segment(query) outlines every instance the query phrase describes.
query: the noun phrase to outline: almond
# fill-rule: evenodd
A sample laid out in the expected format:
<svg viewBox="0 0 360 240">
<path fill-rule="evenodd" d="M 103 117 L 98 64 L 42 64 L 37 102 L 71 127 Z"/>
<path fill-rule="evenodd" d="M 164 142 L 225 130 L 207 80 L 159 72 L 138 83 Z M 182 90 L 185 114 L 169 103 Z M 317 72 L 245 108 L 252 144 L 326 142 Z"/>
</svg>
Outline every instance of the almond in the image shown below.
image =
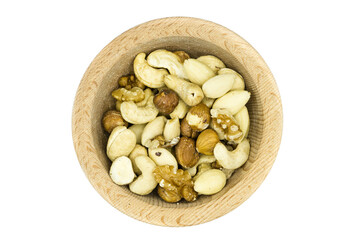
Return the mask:
<svg viewBox="0 0 360 240">
<path fill-rule="evenodd" d="M 220 140 L 217 134 L 214 130 L 210 129 L 207 129 L 200 133 L 200 134 L 196 142 L 196 148 L 198 152 L 203 154 L 206 155 L 213 155 L 213 153 L 215 146 Z"/>
<path fill-rule="evenodd" d="M 196 150 L 195 146 L 195 142 L 193 139 L 186 137 L 181 137 L 179 142 L 175 147 L 175 153 L 178 163 L 182 166 L 186 168 L 190 168 L 194 166 L 198 161 L 200 157 L 199 153 Z"/>
</svg>

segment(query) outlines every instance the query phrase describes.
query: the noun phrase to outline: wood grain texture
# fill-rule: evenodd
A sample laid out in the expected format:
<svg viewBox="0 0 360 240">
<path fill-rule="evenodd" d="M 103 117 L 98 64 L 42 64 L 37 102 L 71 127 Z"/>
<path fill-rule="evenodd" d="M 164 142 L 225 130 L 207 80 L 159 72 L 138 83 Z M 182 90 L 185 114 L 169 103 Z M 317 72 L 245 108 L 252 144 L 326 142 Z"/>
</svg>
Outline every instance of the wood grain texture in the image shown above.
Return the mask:
<svg viewBox="0 0 360 240">
<path fill-rule="evenodd" d="M 154 20 L 137 26 L 123 33 L 106 46 L 96 57 L 90 65 L 83 77 L 80 84 L 74 101 L 72 123 L 73 142 L 79 162 L 89 181 L 102 197 L 118 210 L 138 220 L 156 225 L 169 226 L 186 226 L 204 223 L 222 216 L 242 204 L 261 184 L 270 170 L 276 157 L 280 143 L 282 131 L 282 109 L 280 96 L 274 79 L 265 62 L 252 46 L 234 32 L 220 25 L 200 19 L 183 17 L 175 17 Z M 109 176 L 110 161 L 106 157 L 105 149 L 108 136 L 101 127 L 101 119 L 104 112 L 114 107 L 114 101 L 109 93 L 117 87 L 117 80 L 120 76 L 132 72 L 132 62 L 137 53 L 142 52 L 148 53 L 158 48 L 165 48 L 169 50 L 183 50 L 189 53 L 193 57 L 210 54 L 219 57 L 227 66 L 240 72 L 244 77 L 247 88 L 252 94 L 248 107 L 251 121 L 249 136 L 251 147 L 250 157 L 246 164 L 235 172 L 221 192 L 212 196 L 202 196 L 196 201 L 192 203 L 182 202 L 175 204 L 166 203 L 153 193 L 147 196 L 139 196 L 129 191 L 128 187 L 120 186 L 113 183 Z"/>
</svg>

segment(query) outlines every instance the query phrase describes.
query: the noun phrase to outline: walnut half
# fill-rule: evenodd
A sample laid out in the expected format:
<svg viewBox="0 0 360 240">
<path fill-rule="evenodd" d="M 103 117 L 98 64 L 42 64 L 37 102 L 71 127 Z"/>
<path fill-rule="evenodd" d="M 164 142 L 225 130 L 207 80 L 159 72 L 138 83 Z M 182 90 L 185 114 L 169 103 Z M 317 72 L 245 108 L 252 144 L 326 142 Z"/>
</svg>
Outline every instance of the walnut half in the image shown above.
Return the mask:
<svg viewBox="0 0 360 240">
<path fill-rule="evenodd" d="M 145 97 L 145 93 L 144 92 L 141 88 L 137 87 L 134 87 L 129 90 L 128 90 L 125 88 L 121 88 L 117 89 L 112 92 L 112 96 L 119 101 L 131 101 L 138 102 L 142 101 Z"/>
<path fill-rule="evenodd" d="M 157 166 L 153 172 L 156 180 L 159 184 L 158 189 L 158 193 L 161 198 L 167 202 L 178 202 L 183 198 L 187 201 L 195 201 L 197 197 L 197 193 L 193 189 L 194 184 L 189 173 L 181 169 L 175 170 L 173 166 L 164 165 L 162 166 Z"/>
<path fill-rule="evenodd" d="M 118 83 L 119 81 L 119 86 L 127 89 L 128 90 L 129 90 L 134 87 L 138 87 L 144 90 L 146 86 L 138 80 L 135 76 L 136 75 L 127 75 L 129 76 L 124 76 L 120 77 Z"/>
<path fill-rule="evenodd" d="M 241 131 L 239 126 L 235 119 L 231 114 L 230 112 L 224 109 L 211 109 L 212 125 L 213 129 L 218 133 L 221 140 L 225 139 L 228 141 L 235 141 L 240 139 L 243 135 L 242 131 Z"/>
</svg>

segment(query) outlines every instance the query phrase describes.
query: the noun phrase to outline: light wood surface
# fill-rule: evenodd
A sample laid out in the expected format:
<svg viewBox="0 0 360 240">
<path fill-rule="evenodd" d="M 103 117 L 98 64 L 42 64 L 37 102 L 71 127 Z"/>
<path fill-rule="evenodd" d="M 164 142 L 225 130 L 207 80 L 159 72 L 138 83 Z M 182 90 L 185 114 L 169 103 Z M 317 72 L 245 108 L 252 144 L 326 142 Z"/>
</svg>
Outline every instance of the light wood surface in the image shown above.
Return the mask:
<svg viewBox="0 0 360 240">
<path fill-rule="evenodd" d="M 269 172 L 276 157 L 280 143 L 282 130 L 282 109 L 280 96 L 274 79 L 265 62 L 252 46 L 237 34 L 222 26 L 211 22 L 194 18 L 175 17 L 154 20 L 137 26 L 123 33 L 106 46 L 96 57 L 90 65 L 83 77 L 79 86 L 73 106 L 72 129 L 74 145 L 79 162 L 89 181 L 102 197 L 118 210 L 138 220 L 156 225 L 169 226 L 186 226 L 204 223 L 220 217 L 236 208 L 249 198 L 254 191 L 259 187 Z M 210 196 L 202 196 L 196 201 L 191 203 L 183 202 L 172 204 L 164 202 L 154 193 L 147 196 L 139 196 L 129 191 L 128 187 L 115 185 L 109 177 L 110 162 L 107 158 L 105 153 L 107 136 L 101 125 L 101 119 L 104 112 L 114 107 L 114 101 L 111 96 L 111 91 L 117 87 L 117 79 L 122 75 L 129 74 L 132 70 L 132 63 L 136 54 L 140 52 L 148 53 L 158 48 L 164 48 L 170 50 L 183 50 L 187 52 L 193 57 L 210 54 L 219 57 L 227 66 L 236 70 L 242 74 L 246 83 L 246 87 L 251 93 L 251 99 L 248 105 L 251 123 L 249 137 L 251 144 L 251 151 L 249 159 L 245 165 L 234 173 L 223 190 L 217 194 Z"/>
</svg>

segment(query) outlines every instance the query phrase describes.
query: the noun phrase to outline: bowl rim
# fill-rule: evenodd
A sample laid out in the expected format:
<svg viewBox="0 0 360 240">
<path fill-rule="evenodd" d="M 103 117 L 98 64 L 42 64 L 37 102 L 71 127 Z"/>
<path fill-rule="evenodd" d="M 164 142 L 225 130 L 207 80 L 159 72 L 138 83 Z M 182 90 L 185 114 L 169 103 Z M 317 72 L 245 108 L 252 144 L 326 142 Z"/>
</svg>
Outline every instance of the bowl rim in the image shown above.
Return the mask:
<svg viewBox="0 0 360 240">
<path fill-rule="evenodd" d="M 274 78 L 265 62 L 256 50 L 240 36 L 223 26 L 206 20 L 190 17 L 168 17 L 149 21 L 136 26 L 122 33 L 107 45 L 94 59 L 86 71 L 79 85 L 75 98 L 72 115 L 72 133 L 74 146 L 78 160 L 85 174 L 96 191 L 115 208 L 133 218 L 151 224 L 163 226 L 187 226 L 201 224 L 215 219 L 233 210 L 249 198 L 259 187 L 269 172 L 274 162 L 280 146 L 283 120 L 280 95 Z M 264 121 L 263 138 L 259 148 L 257 158 L 259 166 L 254 173 L 252 179 L 245 180 L 246 186 L 239 188 L 232 187 L 226 194 L 199 207 L 186 209 L 182 208 L 164 208 L 160 206 L 146 206 L 140 211 L 138 206 L 145 204 L 131 197 L 131 204 L 128 204 L 129 196 L 119 194 L 109 193 L 106 180 L 98 173 L 101 167 L 97 161 L 96 151 L 93 142 L 90 118 L 85 116 L 90 116 L 91 106 L 97 88 L 109 69 L 113 66 L 115 60 L 121 52 L 126 51 L 142 41 L 138 39 L 138 35 L 148 31 L 147 41 L 162 37 L 175 36 L 185 36 L 199 38 L 212 43 L 230 52 L 243 64 L 255 64 L 258 69 L 256 77 L 267 89 L 262 102 L 264 110 Z M 125 201 L 116 201 L 120 197 Z"/>
</svg>

